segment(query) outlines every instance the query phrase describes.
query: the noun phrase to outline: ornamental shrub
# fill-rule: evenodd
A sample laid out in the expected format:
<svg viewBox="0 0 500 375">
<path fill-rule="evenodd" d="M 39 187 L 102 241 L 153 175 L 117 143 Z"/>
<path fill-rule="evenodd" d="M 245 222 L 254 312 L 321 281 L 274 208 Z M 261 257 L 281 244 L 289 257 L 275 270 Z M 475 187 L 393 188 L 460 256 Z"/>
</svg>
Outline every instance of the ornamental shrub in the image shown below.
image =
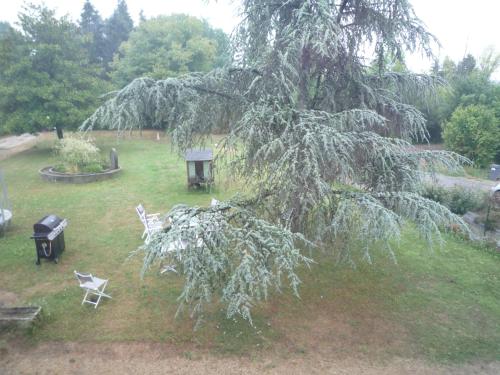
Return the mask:
<svg viewBox="0 0 500 375">
<path fill-rule="evenodd" d="M 463 215 L 468 211 L 473 211 L 477 212 L 483 208 L 485 200 L 483 196 L 479 193 L 473 190 L 457 186 L 449 191 L 448 208 L 453 212 L 459 215 Z"/>
<path fill-rule="evenodd" d="M 456 186 L 450 189 L 437 185 L 431 184 L 425 186 L 422 192 L 422 196 L 437 202 L 449 208 L 454 214 L 462 215 L 469 211 L 478 211 L 484 208 L 486 199 L 483 194 L 474 191 L 460 186 Z"/>
<path fill-rule="evenodd" d="M 90 173 L 103 171 L 104 167 L 104 164 L 98 147 L 89 139 L 85 139 L 77 137 L 66 137 L 66 138 L 59 140 L 54 147 L 55 152 L 59 159 L 59 163 L 56 167 L 56 170 L 69 173 L 88 172 Z"/>
<path fill-rule="evenodd" d="M 433 184 L 427 184 L 429 185 L 425 185 L 421 195 L 426 198 L 437 202 L 447 207 L 448 207 L 449 197 L 449 192 L 446 188 L 439 185 Z"/>
<path fill-rule="evenodd" d="M 446 147 L 451 150 L 461 154 L 473 160 L 478 166 L 483 167 L 494 160 L 500 151 L 500 125 L 493 109 L 480 105 L 472 105 L 464 107 L 458 107 L 453 113 L 449 122 L 445 124 L 444 128 L 443 137 Z"/>
</svg>

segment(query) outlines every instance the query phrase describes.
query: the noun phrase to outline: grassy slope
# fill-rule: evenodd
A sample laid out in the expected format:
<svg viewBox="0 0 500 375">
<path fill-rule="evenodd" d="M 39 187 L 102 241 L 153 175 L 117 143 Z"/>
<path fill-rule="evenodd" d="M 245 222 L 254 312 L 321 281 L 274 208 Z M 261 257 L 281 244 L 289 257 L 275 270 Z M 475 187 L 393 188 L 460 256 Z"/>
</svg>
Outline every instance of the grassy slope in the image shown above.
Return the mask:
<svg viewBox="0 0 500 375">
<path fill-rule="evenodd" d="M 225 320 L 220 308 L 215 307 L 200 331 L 192 332 L 193 322 L 187 317 L 175 320 L 176 298 L 182 287 L 182 279 L 174 276 L 158 277 L 155 269 L 141 282 L 139 275 L 141 259 L 137 257 L 127 260 L 129 253 L 140 245 L 141 226 L 133 208 L 141 201 L 149 211 L 164 212 L 177 203 L 207 205 L 212 195 L 224 199 L 236 189 L 221 184 L 213 194 L 186 191 L 185 165 L 166 144 L 147 140 L 123 141 L 117 145 L 110 139 L 100 140 L 102 148 L 117 147 L 124 172 L 114 180 L 84 185 L 62 185 L 42 182 L 37 174 L 38 169 L 53 162 L 47 143 L 3 162 L 14 213 L 14 224 L 4 238 L 0 239 L 0 289 L 18 293 L 25 302 L 42 304 L 45 318 L 32 334 L 35 340 L 117 341 L 140 340 L 166 341 L 192 349 L 199 346 L 223 352 L 242 353 L 263 347 L 288 352 L 325 351 L 325 355 L 344 355 L 361 354 L 421 356 L 438 360 L 500 359 L 500 256 L 490 251 L 473 248 L 467 243 L 450 237 L 442 250 L 428 251 L 410 228 L 397 249 L 398 265 L 382 256 L 376 259 L 374 267 L 361 264 L 356 270 L 335 265 L 327 255 L 315 254 L 318 263 L 311 272 L 304 270 L 300 300 L 285 291 L 270 302 L 258 307 L 255 313 L 256 329 L 250 328 L 244 323 Z M 43 262 L 40 267 L 34 266 L 35 254 L 33 241 L 29 239 L 33 223 L 50 212 L 69 219 L 70 224 L 65 233 L 67 248 L 58 264 Z M 73 269 L 90 272 L 110 279 L 109 291 L 114 300 L 104 302 L 98 310 L 80 306 L 82 295 L 72 274 Z"/>
<path fill-rule="evenodd" d="M 464 177 L 474 179 L 481 179 L 486 180 L 490 179 L 488 177 L 490 172 L 490 168 L 489 167 L 483 168 L 474 167 L 470 166 L 465 166 L 463 172 L 451 172 L 445 169 L 441 170 L 440 169 L 440 173 L 451 176 L 456 177 Z"/>
</svg>

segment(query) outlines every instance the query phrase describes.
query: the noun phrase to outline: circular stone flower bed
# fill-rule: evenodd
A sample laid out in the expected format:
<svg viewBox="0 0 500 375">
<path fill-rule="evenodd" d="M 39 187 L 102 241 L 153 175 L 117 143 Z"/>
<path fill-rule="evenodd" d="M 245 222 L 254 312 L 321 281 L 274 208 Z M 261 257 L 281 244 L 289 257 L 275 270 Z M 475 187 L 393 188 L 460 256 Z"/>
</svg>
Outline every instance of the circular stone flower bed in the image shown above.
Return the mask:
<svg viewBox="0 0 500 375">
<path fill-rule="evenodd" d="M 43 180 L 51 182 L 76 183 L 74 184 L 83 183 L 87 183 L 109 179 L 118 174 L 121 170 L 121 168 L 113 169 L 108 169 L 101 172 L 93 173 L 66 173 L 58 172 L 51 166 L 40 169 L 39 173 Z"/>
</svg>

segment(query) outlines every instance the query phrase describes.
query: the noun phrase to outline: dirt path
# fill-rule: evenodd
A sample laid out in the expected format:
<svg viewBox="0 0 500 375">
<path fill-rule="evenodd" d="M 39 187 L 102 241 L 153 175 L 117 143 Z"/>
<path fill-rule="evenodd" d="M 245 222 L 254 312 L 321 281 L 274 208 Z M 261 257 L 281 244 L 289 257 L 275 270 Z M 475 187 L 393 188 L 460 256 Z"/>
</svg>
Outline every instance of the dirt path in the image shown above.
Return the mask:
<svg viewBox="0 0 500 375">
<path fill-rule="evenodd" d="M 470 364 L 459 366 L 448 366 L 432 364 L 417 360 L 397 358 L 377 363 L 365 358 L 358 359 L 352 358 L 343 359 L 331 358 L 313 354 L 302 355 L 296 353 L 288 355 L 263 354 L 250 358 L 216 356 L 205 353 L 181 352 L 170 345 L 146 343 L 115 343 L 111 344 L 73 343 L 59 343 L 44 343 L 31 348 L 12 346 L 0 349 L 0 373 L 5 375 L 16 374 L 170 374 L 321 374 L 373 374 L 377 375 L 406 374 L 460 374 L 500 374 L 500 363 L 478 364 Z"/>
<path fill-rule="evenodd" d="M 144 342 L 104 343 L 45 342 L 35 345 L 18 338 L 2 338 L 0 330 L 0 375 L 41 374 L 74 374 L 78 375 L 93 374 L 193 374 L 283 374 L 292 375 L 296 374 L 389 375 L 409 374 L 426 375 L 463 375 L 476 374 L 495 375 L 500 374 L 500 362 L 467 364 L 458 366 L 448 366 L 429 363 L 422 360 L 396 357 L 390 358 L 386 355 L 351 353 L 345 352 L 353 349 L 343 339 L 325 341 L 318 326 L 312 337 L 290 336 L 290 340 L 299 342 L 310 349 L 298 352 L 292 344 L 289 349 L 273 349 L 246 356 L 224 356 L 191 346 Z M 15 294 L 0 290 L 0 306 L 15 305 L 18 299 Z M 338 345 L 346 348 L 339 351 Z"/>
</svg>

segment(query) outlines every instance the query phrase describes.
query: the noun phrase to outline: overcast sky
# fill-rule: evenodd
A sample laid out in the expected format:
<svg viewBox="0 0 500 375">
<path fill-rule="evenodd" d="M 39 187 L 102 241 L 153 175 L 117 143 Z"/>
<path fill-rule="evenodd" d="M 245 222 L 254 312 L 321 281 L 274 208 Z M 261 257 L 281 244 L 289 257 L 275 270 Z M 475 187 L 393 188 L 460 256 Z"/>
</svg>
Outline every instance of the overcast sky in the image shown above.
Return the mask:
<svg viewBox="0 0 500 375">
<path fill-rule="evenodd" d="M 437 36 L 442 46 L 441 50 L 435 52 L 441 59 L 445 56 L 449 56 L 455 61 L 461 59 L 465 53 L 471 53 L 476 56 L 480 55 L 486 47 L 492 46 L 500 53 L 500 23 L 498 19 L 500 12 L 500 0 L 413 0 L 412 3 L 418 16 L 422 19 L 432 33 Z M 201 0 L 127 0 L 131 17 L 137 22 L 139 13 L 142 9 L 147 18 L 162 14 L 187 13 L 208 20 L 214 27 L 218 27 L 230 33 L 238 21 L 237 10 L 238 1 L 224 0 L 211 1 Z M 78 19 L 85 0 L 44 0 L 48 7 L 57 9 L 58 15 L 69 14 L 74 20 Z M 7 21 L 13 24 L 17 19 L 17 14 L 23 4 L 24 0 L 0 0 L 0 20 Z M 116 0 L 91 0 L 92 4 L 97 8 L 103 18 L 109 17 L 116 5 Z M 414 71 L 421 71 L 429 68 L 430 62 L 424 60 L 419 56 L 412 56 L 407 59 L 410 66 Z M 496 72 L 496 79 L 500 78 L 500 72 Z M 40 3 L 40 0 L 32 0 L 33 3 Z"/>
</svg>

